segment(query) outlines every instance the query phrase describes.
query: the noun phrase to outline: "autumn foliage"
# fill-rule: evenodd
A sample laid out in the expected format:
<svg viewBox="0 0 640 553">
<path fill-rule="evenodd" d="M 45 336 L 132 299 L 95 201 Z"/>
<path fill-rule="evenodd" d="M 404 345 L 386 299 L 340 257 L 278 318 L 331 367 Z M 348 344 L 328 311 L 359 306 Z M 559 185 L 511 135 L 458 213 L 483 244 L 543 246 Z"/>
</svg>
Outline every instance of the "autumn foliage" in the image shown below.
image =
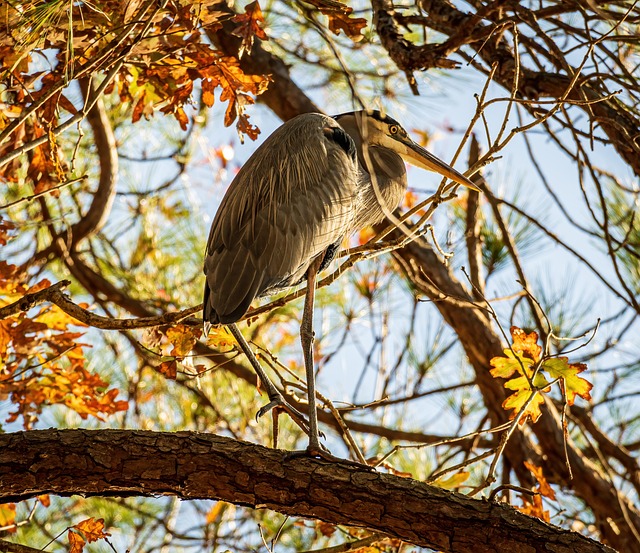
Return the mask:
<svg viewBox="0 0 640 553">
<path fill-rule="evenodd" d="M 536 332 L 527 333 L 514 325 L 511 329 L 512 345 L 504 351 L 505 357 L 495 357 L 491 359 L 491 373 L 493 377 L 506 379 L 505 388 L 514 392 L 503 403 L 503 408 L 512 410 L 511 419 L 516 418 L 523 425 L 528 419 L 535 423 L 542 414 L 540 408 L 544 403 L 544 394 L 550 392 L 552 384 L 558 383 L 568 406 L 573 405 L 577 395 L 589 401 L 592 384 L 580 375 L 587 368 L 585 364 L 569 364 L 568 357 L 543 355 L 542 347 L 538 344 L 538 336 Z"/>
<path fill-rule="evenodd" d="M 25 428 L 31 428 L 45 407 L 60 404 L 72 409 L 84 419 L 91 415 L 103 421 L 105 416 L 127 409 L 127 401 L 116 399 L 119 393 L 118 389 L 109 389 L 107 383 L 97 374 L 86 368 L 85 350 L 88 346 L 82 340 L 83 332 L 73 331 L 70 327 L 86 327 L 53 305 L 45 305 L 0 320 L 0 399 L 10 399 L 14 407 L 6 422 L 21 420 Z M 0 307 L 6 306 L 28 294 L 37 292 L 49 286 L 50 282 L 45 278 L 29 288 L 24 284 L 25 276 L 20 267 L 0 260 Z"/>
</svg>

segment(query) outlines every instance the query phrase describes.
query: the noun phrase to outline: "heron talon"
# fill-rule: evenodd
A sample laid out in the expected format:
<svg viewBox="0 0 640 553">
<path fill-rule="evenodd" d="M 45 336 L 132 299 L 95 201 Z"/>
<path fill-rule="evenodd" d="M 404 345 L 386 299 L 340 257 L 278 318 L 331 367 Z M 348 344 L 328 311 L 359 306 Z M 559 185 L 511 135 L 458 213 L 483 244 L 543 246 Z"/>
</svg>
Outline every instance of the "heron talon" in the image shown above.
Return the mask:
<svg viewBox="0 0 640 553">
<path fill-rule="evenodd" d="M 267 404 L 262 407 L 256 412 L 255 418 L 258 422 L 260 418 L 276 407 L 282 403 L 276 399 L 271 401 Z"/>
<path fill-rule="evenodd" d="M 288 414 L 295 423 L 308 435 L 309 433 L 309 429 L 308 422 L 304 415 L 298 410 L 287 402 L 285 398 L 282 395 L 278 394 L 270 397 L 270 402 L 259 409 L 256 414 L 256 421 L 257 421 L 271 410 L 276 410 L 273 415 L 275 416 L 279 415 L 278 411 L 282 411 Z"/>
</svg>

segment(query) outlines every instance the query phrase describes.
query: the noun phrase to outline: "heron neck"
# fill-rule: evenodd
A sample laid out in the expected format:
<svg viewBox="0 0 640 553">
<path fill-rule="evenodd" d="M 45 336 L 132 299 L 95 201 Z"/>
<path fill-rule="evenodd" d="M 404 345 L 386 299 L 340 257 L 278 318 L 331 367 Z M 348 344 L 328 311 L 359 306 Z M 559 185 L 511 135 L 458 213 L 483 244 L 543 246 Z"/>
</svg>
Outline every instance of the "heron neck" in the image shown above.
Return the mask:
<svg viewBox="0 0 640 553">
<path fill-rule="evenodd" d="M 405 164 L 401 157 L 394 152 L 380 147 L 372 146 L 367 149 L 368 155 L 359 150 L 361 177 L 359 192 L 360 199 L 356 226 L 360 228 L 380 222 L 390 213 L 395 210 L 403 198 L 407 185 Z"/>
</svg>

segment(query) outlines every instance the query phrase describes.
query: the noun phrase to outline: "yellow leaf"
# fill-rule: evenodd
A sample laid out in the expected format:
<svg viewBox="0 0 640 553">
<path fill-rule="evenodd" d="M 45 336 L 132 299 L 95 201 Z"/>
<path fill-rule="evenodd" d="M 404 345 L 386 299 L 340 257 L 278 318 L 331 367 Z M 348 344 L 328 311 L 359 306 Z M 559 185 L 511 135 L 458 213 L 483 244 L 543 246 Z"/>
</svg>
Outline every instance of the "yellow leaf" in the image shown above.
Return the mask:
<svg viewBox="0 0 640 553">
<path fill-rule="evenodd" d="M 0 504 L 0 527 L 6 527 L 11 525 L 15 523 L 16 509 L 16 505 L 13 503 L 9 503 L 7 504 Z"/>
<path fill-rule="evenodd" d="M 441 478 L 435 481 L 433 484 L 434 485 L 441 488 L 450 490 L 458 488 L 470 477 L 470 473 L 466 471 L 461 471 L 447 478 Z"/>
<path fill-rule="evenodd" d="M 81 326 L 85 327 L 88 326 L 63 311 L 56 305 L 51 305 L 43 308 L 37 316 L 33 320 L 36 322 L 42 323 L 52 330 L 66 330 L 69 325 Z"/>
<path fill-rule="evenodd" d="M 542 365 L 542 369 L 546 370 L 553 379 L 559 378 L 563 380 L 564 384 L 564 391 L 568 405 L 573 405 L 577 394 L 587 401 L 591 399 L 590 392 L 592 388 L 592 384 L 587 380 L 579 376 L 580 373 L 586 370 L 587 366 L 584 364 L 569 364 L 566 357 L 546 359 Z"/>
<path fill-rule="evenodd" d="M 540 405 L 544 403 L 544 397 L 537 391 L 532 392 L 532 391 L 526 389 L 522 389 L 511 395 L 504 401 L 502 405 L 505 410 L 512 409 L 513 413 L 510 415 L 510 419 L 515 418 L 524 408 L 532 393 L 536 395 L 527 406 L 519 420 L 519 424 L 523 424 L 530 418 L 535 423 L 541 415 Z"/>
<path fill-rule="evenodd" d="M 523 366 L 529 376 L 533 373 L 532 366 L 534 362 L 530 359 L 523 357 L 518 351 L 514 356 L 514 352 L 509 349 L 505 349 L 504 352 L 506 357 L 495 357 L 490 360 L 490 363 L 493 368 L 490 372 L 494 378 L 510 378 L 514 373 L 518 373 L 524 376 Z"/>
<path fill-rule="evenodd" d="M 197 338 L 191 328 L 183 324 L 177 324 L 167 330 L 166 335 L 168 339 L 173 345 L 174 347 L 170 354 L 171 356 L 183 357 L 191 351 L 197 342 Z"/>
<path fill-rule="evenodd" d="M 229 348 L 234 346 L 236 342 L 232 335 L 226 326 L 218 326 L 211 329 L 207 338 L 207 345 L 216 349 Z"/>
</svg>

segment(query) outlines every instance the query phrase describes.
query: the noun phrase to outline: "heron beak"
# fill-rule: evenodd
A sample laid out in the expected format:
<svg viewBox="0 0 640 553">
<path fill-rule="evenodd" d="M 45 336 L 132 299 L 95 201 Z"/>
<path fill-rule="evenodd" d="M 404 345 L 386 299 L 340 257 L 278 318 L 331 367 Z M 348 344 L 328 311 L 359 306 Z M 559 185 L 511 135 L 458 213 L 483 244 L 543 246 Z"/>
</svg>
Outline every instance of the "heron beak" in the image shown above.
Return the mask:
<svg viewBox="0 0 640 553">
<path fill-rule="evenodd" d="M 481 192 L 480 188 L 466 177 L 450 166 L 423 148 L 406 136 L 401 139 L 396 139 L 396 150 L 406 162 L 417 167 L 430 171 L 435 172 L 455 182 L 478 192 Z"/>
</svg>

